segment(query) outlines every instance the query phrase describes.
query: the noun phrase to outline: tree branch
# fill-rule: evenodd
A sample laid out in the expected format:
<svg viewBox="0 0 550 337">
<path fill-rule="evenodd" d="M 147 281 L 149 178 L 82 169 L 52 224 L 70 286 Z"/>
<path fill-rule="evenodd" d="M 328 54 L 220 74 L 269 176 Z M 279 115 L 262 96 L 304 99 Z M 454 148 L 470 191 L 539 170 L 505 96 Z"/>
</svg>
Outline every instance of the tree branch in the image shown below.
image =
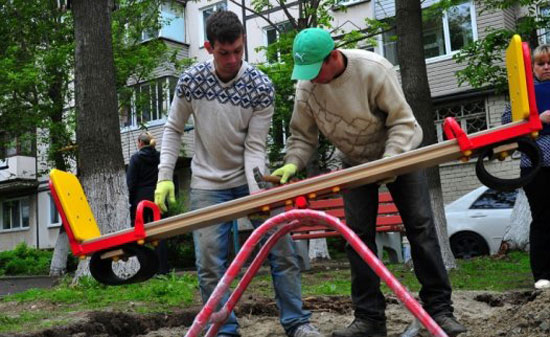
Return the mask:
<svg viewBox="0 0 550 337">
<path fill-rule="evenodd" d="M 230 2 L 235 4 L 241 8 L 243 8 L 248 11 L 262 18 L 263 19 L 270 25 L 280 33 L 281 32 L 279 27 L 263 14 L 252 9 L 248 7 L 243 5 L 243 4 L 238 2 L 235 0 L 229 0 Z"/>
</svg>

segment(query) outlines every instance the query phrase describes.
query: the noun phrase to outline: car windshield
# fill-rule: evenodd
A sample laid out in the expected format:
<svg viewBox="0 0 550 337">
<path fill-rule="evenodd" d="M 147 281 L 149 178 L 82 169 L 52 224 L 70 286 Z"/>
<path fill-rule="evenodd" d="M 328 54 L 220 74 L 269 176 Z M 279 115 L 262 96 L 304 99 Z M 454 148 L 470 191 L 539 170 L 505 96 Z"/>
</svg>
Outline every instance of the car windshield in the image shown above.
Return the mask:
<svg viewBox="0 0 550 337">
<path fill-rule="evenodd" d="M 500 209 L 513 208 L 517 195 L 517 190 L 509 192 L 498 191 L 492 189 L 488 189 L 471 205 L 470 209 Z"/>
</svg>

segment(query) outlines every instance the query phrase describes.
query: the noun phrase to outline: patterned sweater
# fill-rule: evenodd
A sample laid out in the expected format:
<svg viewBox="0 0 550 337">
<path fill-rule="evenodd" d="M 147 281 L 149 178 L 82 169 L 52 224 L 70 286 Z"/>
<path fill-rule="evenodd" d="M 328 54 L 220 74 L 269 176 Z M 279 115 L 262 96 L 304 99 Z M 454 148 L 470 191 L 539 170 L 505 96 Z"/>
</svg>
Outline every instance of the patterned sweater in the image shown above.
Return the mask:
<svg viewBox="0 0 550 337">
<path fill-rule="evenodd" d="M 396 155 L 418 147 L 422 139 L 422 131 L 405 99 L 404 94 L 390 63 L 384 58 L 374 53 L 361 50 L 340 50 L 347 59 L 347 67 L 341 75 L 327 84 L 316 84 L 309 81 L 298 81 L 295 104 L 290 126 L 291 136 L 288 140 L 285 162 L 296 164 L 299 168 L 303 168 L 317 145 L 319 130 L 333 144 L 338 148 L 345 163 L 355 165 L 379 159 L 385 155 Z"/>
<path fill-rule="evenodd" d="M 232 188 L 248 183 L 251 192 L 259 189 L 253 177 L 253 168 L 258 166 L 263 173 L 265 165 L 266 139 L 269 129 L 273 112 L 274 90 L 271 82 L 267 76 L 244 61 L 236 77 L 228 82 L 222 82 L 215 73 L 213 59 L 193 66 L 184 72 L 178 81 L 176 92 L 164 130 L 161 151 L 161 161 L 159 167 L 159 180 L 171 180 L 175 164 L 179 154 L 184 127 L 190 116 L 193 116 L 195 129 L 194 154 L 191 164 L 192 173 L 191 188 L 212 190 Z"/>
</svg>

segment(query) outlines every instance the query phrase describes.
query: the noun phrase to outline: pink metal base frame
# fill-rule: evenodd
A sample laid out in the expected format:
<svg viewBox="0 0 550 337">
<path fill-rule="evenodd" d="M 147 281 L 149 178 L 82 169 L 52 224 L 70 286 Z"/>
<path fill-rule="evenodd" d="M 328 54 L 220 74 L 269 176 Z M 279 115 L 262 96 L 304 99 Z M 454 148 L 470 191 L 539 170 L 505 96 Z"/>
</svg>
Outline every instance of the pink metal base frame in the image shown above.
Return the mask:
<svg viewBox="0 0 550 337">
<path fill-rule="evenodd" d="M 435 337 L 448 337 L 445 333 L 414 298 L 360 239 L 357 235 L 337 218 L 322 212 L 306 209 L 302 210 L 292 210 L 275 216 L 264 222 L 261 226 L 254 230 L 241 249 L 216 287 L 209 299 L 195 318 L 185 337 L 197 337 L 210 320 L 212 324 L 205 337 L 215 337 L 221 326 L 240 298 L 272 248 L 278 240 L 298 226 L 306 225 L 322 225 L 327 226 L 339 232 L 373 270 L 388 286 L 405 306 L 423 325 Z M 233 292 L 221 310 L 217 312 L 214 311 L 238 274 L 240 270 L 262 238 L 266 234 L 273 233 L 262 247 Z"/>
</svg>

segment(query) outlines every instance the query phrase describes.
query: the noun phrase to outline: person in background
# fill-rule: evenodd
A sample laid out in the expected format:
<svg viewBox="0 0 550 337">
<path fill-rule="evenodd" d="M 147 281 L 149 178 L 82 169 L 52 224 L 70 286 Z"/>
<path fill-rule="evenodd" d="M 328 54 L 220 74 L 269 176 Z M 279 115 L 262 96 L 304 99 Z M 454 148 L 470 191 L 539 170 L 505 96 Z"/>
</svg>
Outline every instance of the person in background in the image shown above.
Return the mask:
<svg viewBox="0 0 550 337">
<path fill-rule="evenodd" d="M 174 186 L 171 180 L 181 144 L 181 136 L 187 121 L 191 115 L 195 125 L 194 154 L 191 164 L 192 175 L 190 197 L 191 209 L 194 210 L 240 198 L 260 189 L 254 179 L 254 168 L 258 167 L 264 173 L 266 154 L 266 142 L 274 107 L 274 88 L 269 78 L 253 66 L 242 60 L 245 42 L 244 29 L 236 14 L 228 11 L 214 12 L 208 19 L 206 27 L 207 39 L 204 46 L 213 59 L 190 66 L 180 77 L 164 131 L 157 187 L 155 193 L 155 202 L 162 210 L 166 210 L 165 201 L 173 202 Z M 286 235 L 278 241 L 269 254 L 275 297 L 280 313 L 280 321 L 287 335 L 293 337 L 321 337 L 320 333 L 309 322 L 311 313 L 303 309 L 301 297 L 301 276 L 295 249 L 290 237 Z M 231 221 L 195 230 L 193 234 L 199 284 L 203 302 L 207 301 L 228 267 L 229 235 L 232 225 Z M 232 311 L 217 336 L 239 336 L 237 318 Z M 227 301 L 229 294 L 225 294 L 218 309 Z M 253 220 L 252 225 L 256 227 L 261 224 Z"/>
<path fill-rule="evenodd" d="M 154 201 L 154 193 L 158 177 L 158 166 L 160 162 L 160 153 L 155 149 L 156 141 L 151 133 L 147 132 L 143 132 L 138 135 L 137 144 L 138 151 L 131 156 L 127 171 L 127 183 L 129 194 L 131 222 L 134 227 L 137 207 L 142 200 Z M 169 272 L 167 248 L 165 240 L 160 240 L 155 250 L 159 260 L 159 274 L 166 274 Z M 150 209 L 145 209 L 144 214 L 144 221 L 149 222 L 153 220 L 153 216 Z"/>
<path fill-rule="evenodd" d="M 550 45 L 546 44 L 537 47 L 533 52 L 533 71 L 539 116 L 543 126 L 536 141 L 542 153 L 542 167 L 533 180 L 523 187 L 530 207 L 532 219 L 530 226 L 530 263 L 536 289 L 550 289 L 550 208 L 548 202 L 548 191 L 550 191 Z M 526 155 L 521 155 L 520 170 L 522 176 L 528 175 L 533 168 L 529 159 Z M 507 107 L 502 117 L 503 124 L 511 122 L 512 118 L 510 106 Z"/>
<path fill-rule="evenodd" d="M 404 153 L 419 146 L 422 139 L 422 132 L 405 97 L 391 63 L 381 56 L 368 51 L 336 49 L 333 39 L 327 31 L 317 28 L 310 28 L 301 31 L 294 40 L 293 53 L 295 63 L 292 78 L 297 80 L 295 105 L 290 124 L 291 135 L 288 140 L 284 166 L 274 171 L 273 175 L 281 176 L 282 184 L 306 164 L 318 144 L 319 131 L 341 151 L 344 168 Z M 347 190 L 343 194 L 346 223 L 367 245 L 371 251 L 377 252 L 375 240 L 379 183 L 386 183 L 402 218 L 410 244 L 415 273 L 422 286 L 419 294 L 425 309 L 449 336 L 456 336 L 467 329 L 455 319 L 451 298 L 451 287 L 441 254 L 430 205 L 426 177 L 422 170 Z M 350 245 L 346 247 L 351 270 L 352 296 L 355 318 L 347 328 L 333 332 L 332 337 L 386 336 L 385 298 L 380 289 L 380 279 Z"/>
</svg>

